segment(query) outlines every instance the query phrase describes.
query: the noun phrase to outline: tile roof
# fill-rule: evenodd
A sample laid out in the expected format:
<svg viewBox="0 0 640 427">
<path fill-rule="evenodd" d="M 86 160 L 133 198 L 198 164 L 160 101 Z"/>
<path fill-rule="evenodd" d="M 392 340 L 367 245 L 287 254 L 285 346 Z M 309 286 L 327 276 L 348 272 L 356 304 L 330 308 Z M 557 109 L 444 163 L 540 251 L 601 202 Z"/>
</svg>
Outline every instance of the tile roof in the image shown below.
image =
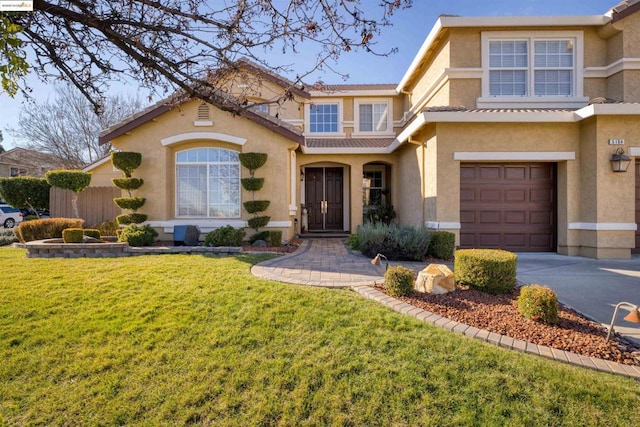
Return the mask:
<svg viewBox="0 0 640 427">
<path fill-rule="evenodd" d="M 386 148 L 390 146 L 395 139 L 396 138 L 355 138 L 325 139 L 307 138 L 304 145 L 309 148 Z"/>
<path fill-rule="evenodd" d="M 331 93 L 334 92 L 359 91 L 391 90 L 395 90 L 398 84 L 316 84 L 309 88 L 314 91 Z"/>
</svg>

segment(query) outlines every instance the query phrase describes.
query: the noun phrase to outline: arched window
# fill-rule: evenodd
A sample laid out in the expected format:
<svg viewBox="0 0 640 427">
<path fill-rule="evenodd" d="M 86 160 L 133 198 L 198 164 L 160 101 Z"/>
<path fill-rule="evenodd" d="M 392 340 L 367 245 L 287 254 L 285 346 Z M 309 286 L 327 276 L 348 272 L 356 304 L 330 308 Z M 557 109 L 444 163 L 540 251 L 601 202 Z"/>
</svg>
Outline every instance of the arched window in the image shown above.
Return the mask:
<svg viewBox="0 0 640 427">
<path fill-rule="evenodd" d="M 230 150 L 217 148 L 196 148 L 176 153 L 176 217 L 232 218 L 240 218 L 240 201 L 241 197 L 240 182 L 240 166 L 238 153 Z"/>
</svg>

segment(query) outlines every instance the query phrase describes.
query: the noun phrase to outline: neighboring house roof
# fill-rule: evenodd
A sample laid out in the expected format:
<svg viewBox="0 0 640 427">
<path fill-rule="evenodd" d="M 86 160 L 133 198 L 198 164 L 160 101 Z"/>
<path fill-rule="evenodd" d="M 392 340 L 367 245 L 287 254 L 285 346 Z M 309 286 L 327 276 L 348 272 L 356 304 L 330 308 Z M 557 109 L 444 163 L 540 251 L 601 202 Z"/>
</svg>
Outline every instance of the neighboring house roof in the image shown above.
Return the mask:
<svg viewBox="0 0 640 427">
<path fill-rule="evenodd" d="M 51 170 L 65 167 L 64 160 L 56 156 L 34 150 L 18 147 L 17 147 L 0 154 L 0 163 L 11 166 L 35 169 L 39 171 L 46 170 Z"/>
</svg>

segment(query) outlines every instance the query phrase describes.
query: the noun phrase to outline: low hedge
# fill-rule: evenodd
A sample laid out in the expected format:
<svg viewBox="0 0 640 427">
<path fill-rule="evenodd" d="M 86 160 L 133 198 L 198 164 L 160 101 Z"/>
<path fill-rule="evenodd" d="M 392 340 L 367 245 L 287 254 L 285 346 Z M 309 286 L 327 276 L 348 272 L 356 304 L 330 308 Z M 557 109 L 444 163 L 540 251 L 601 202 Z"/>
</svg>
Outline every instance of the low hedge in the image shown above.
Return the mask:
<svg viewBox="0 0 640 427">
<path fill-rule="evenodd" d="M 242 242 L 245 236 L 245 230 L 241 228 L 237 229 L 229 225 L 227 226 L 221 227 L 208 233 L 205 237 L 204 246 L 210 247 L 229 246 L 237 247 L 242 246 Z"/>
<path fill-rule="evenodd" d="M 401 226 L 393 223 L 388 225 L 381 222 L 376 223 L 366 223 L 357 227 L 357 240 L 360 251 L 366 256 L 373 257 L 378 253 L 385 255 L 390 260 L 424 261 L 429 246 L 430 238 L 430 233 L 425 227 Z"/>
<path fill-rule="evenodd" d="M 68 228 L 62 231 L 62 236 L 64 243 L 83 243 L 84 231 L 82 228 Z"/>
<path fill-rule="evenodd" d="M 456 281 L 470 286 L 479 290 L 494 294 L 507 293 L 515 289 L 516 281 L 517 255 L 511 252 L 503 250 L 485 249 L 463 249 L 455 251 L 454 260 L 454 272 Z"/>
<path fill-rule="evenodd" d="M 118 232 L 118 241 L 122 242 L 126 242 L 131 246 L 137 247 L 142 246 L 150 246 L 155 240 L 158 234 L 151 226 L 147 225 L 141 226 L 135 224 L 130 224 Z"/>
<path fill-rule="evenodd" d="M 257 240 L 261 240 L 268 241 L 270 238 L 270 231 L 264 231 L 253 234 L 249 239 L 249 242 L 252 244 L 256 242 Z"/>
<path fill-rule="evenodd" d="M 550 287 L 533 284 L 521 288 L 517 302 L 518 310 L 525 318 L 549 324 L 556 324 L 558 321 L 558 301 L 556 293 Z"/>
<path fill-rule="evenodd" d="M 455 234 L 447 231 L 432 231 L 430 234 L 430 241 L 427 254 L 435 258 L 446 260 L 453 258 L 455 250 Z"/>
<path fill-rule="evenodd" d="M 384 284 L 388 294 L 392 296 L 405 296 L 410 294 L 413 289 L 413 278 L 414 280 L 413 272 L 409 269 L 403 266 L 391 266 L 386 270 L 384 277 Z"/>
<path fill-rule="evenodd" d="M 91 237 L 97 239 L 101 239 L 101 233 L 99 229 L 89 228 L 83 230 L 85 236 Z"/>
<path fill-rule="evenodd" d="M 269 234 L 269 242 L 272 247 L 281 247 L 282 245 L 282 231 L 277 230 L 275 231 L 270 231 Z"/>
<path fill-rule="evenodd" d="M 33 220 L 20 223 L 18 227 L 15 228 L 16 237 L 23 243 L 31 241 L 56 238 L 62 238 L 63 230 L 70 228 L 81 228 L 85 220 L 78 218 L 48 218 L 46 219 Z"/>
</svg>

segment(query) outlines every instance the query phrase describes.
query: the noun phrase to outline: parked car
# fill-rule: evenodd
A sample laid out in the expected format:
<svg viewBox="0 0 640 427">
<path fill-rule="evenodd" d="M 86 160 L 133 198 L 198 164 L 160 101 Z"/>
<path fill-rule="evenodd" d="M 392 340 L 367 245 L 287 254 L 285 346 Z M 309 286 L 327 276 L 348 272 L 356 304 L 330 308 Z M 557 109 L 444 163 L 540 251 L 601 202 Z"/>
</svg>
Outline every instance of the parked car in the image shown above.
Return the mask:
<svg viewBox="0 0 640 427">
<path fill-rule="evenodd" d="M 19 209 L 22 213 L 23 217 L 24 218 L 28 216 L 38 216 L 42 219 L 46 218 L 50 218 L 50 214 L 49 210 L 46 209 L 37 211 L 37 215 L 34 210 L 26 208 Z"/>
<path fill-rule="evenodd" d="M 18 209 L 5 204 L 6 205 L 0 205 L 0 223 L 6 228 L 13 228 L 17 224 L 23 221 L 23 217 L 22 212 Z"/>
</svg>

